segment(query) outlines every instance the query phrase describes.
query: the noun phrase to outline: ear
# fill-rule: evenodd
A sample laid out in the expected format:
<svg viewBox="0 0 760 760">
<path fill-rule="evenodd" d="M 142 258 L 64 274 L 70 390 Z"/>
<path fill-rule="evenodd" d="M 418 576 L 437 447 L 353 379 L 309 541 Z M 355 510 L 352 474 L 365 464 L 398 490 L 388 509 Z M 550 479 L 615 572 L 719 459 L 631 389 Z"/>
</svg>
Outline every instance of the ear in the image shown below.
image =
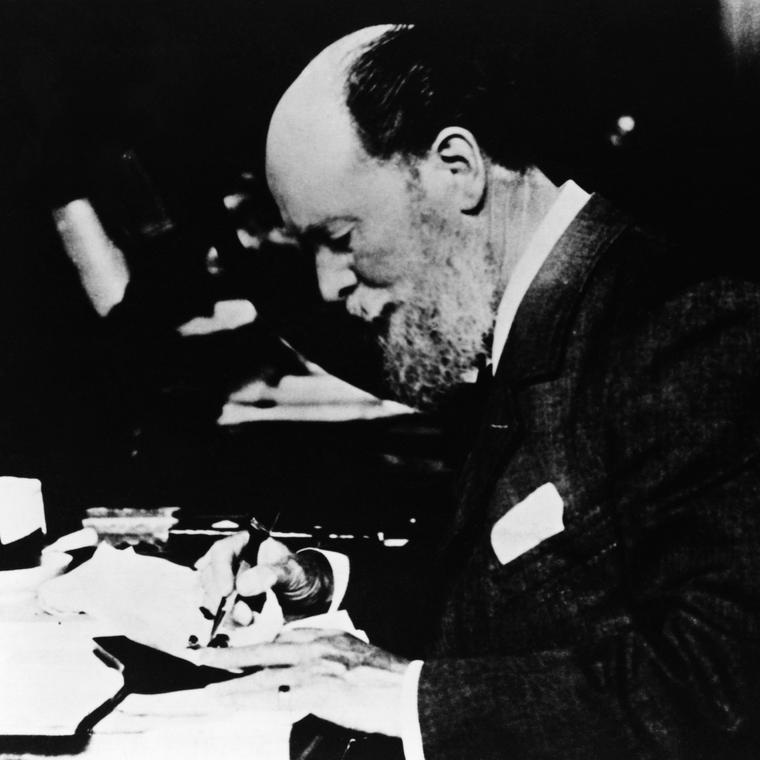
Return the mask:
<svg viewBox="0 0 760 760">
<path fill-rule="evenodd" d="M 445 184 L 463 213 L 472 213 L 482 205 L 486 187 L 486 169 L 484 159 L 476 139 L 469 130 L 458 127 L 447 127 L 438 134 L 434 142 L 429 155 L 438 174 L 437 179 Z"/>
</svg>

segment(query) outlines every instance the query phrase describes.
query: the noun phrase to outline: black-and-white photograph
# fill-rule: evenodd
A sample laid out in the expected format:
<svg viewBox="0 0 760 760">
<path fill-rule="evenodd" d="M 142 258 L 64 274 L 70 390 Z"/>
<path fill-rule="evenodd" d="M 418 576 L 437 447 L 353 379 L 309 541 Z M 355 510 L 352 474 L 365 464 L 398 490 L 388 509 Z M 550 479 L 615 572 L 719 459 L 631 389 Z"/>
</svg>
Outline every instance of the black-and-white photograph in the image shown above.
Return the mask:
<svg viewBox="0 0 760 760">
<path fill-rule="evenodd" d="M 207 760 L 758 760 L 760 756 L 760 244 L 760 0 L 322 0 L 3 0 L 0 6 L 0 759 Z"/>
</svg>

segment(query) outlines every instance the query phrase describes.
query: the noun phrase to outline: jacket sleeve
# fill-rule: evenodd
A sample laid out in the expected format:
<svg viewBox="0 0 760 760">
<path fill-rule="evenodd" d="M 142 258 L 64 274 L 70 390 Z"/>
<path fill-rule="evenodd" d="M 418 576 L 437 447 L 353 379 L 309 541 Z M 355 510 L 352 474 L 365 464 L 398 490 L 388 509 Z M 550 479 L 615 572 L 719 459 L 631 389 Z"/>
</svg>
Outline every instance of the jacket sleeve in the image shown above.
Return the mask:
<svg viewBox="0 0 760 760">
<path fill-rule="evenodd" d="M 760 384 L 760 296 L 754 286 L 721 281 L 693 288 L 657 303 L 619 311 L 603 353 L 605 368 L 598 369 L 600 412 L 606 415 L 604 440 L 598 443 L 609 478 L 608 501 L 600 507 L 611 511 L 617 534 L 616 580 L 623 600 L 614 620 L 589 625 L 589 634 L 571 648 L 512 656 L 427 661 L 421 673 L 418 701 L 426 760 L 464 758 L 712 758 L 757 757 L 760 667 Z"/>
</svg>

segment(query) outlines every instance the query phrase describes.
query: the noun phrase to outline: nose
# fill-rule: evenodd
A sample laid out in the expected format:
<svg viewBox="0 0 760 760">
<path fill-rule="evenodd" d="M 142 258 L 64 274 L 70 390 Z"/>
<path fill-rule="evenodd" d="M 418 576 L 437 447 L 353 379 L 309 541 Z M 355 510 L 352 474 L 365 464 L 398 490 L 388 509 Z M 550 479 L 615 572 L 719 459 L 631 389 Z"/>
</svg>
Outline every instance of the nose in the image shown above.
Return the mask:
<svg viewBox="0 0 760 760">
<path fill-rule="evenodd" d="M 358 286 L 358 280 L 353 269 L 354 257 L 352 253 L 337 253 L 325 247 L 320 247 L 316 254 L 316 270 L 319 288 L 323 299 L 327 301 L 335 301 L 344 299 Z"/>
<path fill-rule="evenodd" d="M 360 284 L 351 292 L 346 301 L 346 308 L 349 313 L 366 321 L 370 322 L 380 317 L 387 306 L 394 302 L 393 294 L 388 288 L 370 288 Z"/>
</svg>

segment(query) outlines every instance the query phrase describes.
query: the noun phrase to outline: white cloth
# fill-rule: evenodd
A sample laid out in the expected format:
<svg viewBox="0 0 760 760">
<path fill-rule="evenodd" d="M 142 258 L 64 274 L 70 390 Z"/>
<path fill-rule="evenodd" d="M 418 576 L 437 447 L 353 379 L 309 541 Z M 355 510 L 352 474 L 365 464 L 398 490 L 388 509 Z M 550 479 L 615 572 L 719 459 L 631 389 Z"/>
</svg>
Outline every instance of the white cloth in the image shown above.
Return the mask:
<svg viewBox="0 0 760 760">
<path fill-rule="evenodd" d="M 569 179 L 560 189 L 558 196 L 541 222 L 511 275 L 499 306 L 495 323 L 492 353 L 492 371 L 495 373 L 518 309 L 531 284 L 561 236 L 589 199 L 590 195 L 574 182 Z M 417 697 L 419 679 L 423 663 L 418 660 L 409 664 L 403 683 L 402 702 L 403 709 L 402 724 L 402 739 L 406 760 L 425 760 L 418 714 Z"/>
<path fill-rule="evenodd" d="M 424 760 L 423 744 L 419 719 L 417 694 L 420 675 L 424 663 L 420 660 L 414 660 L 409 664 L 405 673 L 402 688 L 402 740 L 405 760 Z"/>
<path fill-rule="evenodd" d="M 524 253 L 518 261 L 510 277 L 499 306 L 495 324 L 492 351 L 492 371 L 495 373 L 515 317 L 519 307 L 532 282 L 561 236 L 589 199 L 590 195 L 574 182 L 569 179 L 561 188 L 557 197 L 534 234 Z"/>
<path fill-rule="evenodd" d="M 333 595 L 328 612 L 333 612 L 339 609 L 345 596 L 348 587 L 350 575 L 350 562 L 347 556 L 341 553 L 322 549 L 314 547 L 307 547 L 299 551 L 314 551 L 319 553 L 324 556 L 330 566 L 333 578 Z"/>
<path fill-rule="evenodd" d="M 491 532 L 491 545 L 499 561 L 503 565 L 510 562 L 549 538 L 564 530 L 563 517 L 564 502 L 553 483 L 546 483 L 538 488 L 504 514 L 493 526 Z"/>
<path fill-rule="evenodd" d="M 10 544 L 33 533 L 39 529 L 44 533 L 46 532 L 45 514 L 41 489 L 41 483 L 38 479 L 3 476 L 0 479 L 0 544 Z"/>
</svg>

